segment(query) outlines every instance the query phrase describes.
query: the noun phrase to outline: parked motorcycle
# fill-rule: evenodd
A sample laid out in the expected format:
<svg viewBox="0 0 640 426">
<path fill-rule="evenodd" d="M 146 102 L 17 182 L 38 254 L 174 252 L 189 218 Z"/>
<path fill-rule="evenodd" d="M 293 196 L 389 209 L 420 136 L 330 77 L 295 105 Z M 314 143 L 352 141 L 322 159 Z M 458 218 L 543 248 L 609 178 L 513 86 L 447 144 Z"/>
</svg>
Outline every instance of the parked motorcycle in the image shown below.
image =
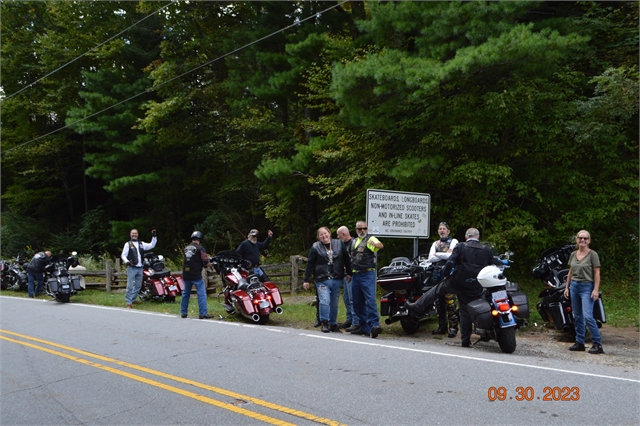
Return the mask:
<svg viewBox="0 0 640 426">
<path fill-rule="evenodd" d="M 563 296 L 569 269 L 564 268 L 576 246 L 570 244 L 560 248 L 551 248 L 542 253 L 537 266 L 532 271 L 533 277 L 542 280 L 546 288 L 539 295 L 540 300 L 537 305 L 537 309 L 543 321 L 552 324 L 555 329 L 567 332 L 575 337 L 575 324 L 570 301 Z M 594 305 L 593 314 L 599 328 L 606 322 L 606 316 L 602 299 L 602 292 Z"/>
<path fill-rule="evenodd" d="M 266 324 L 272 311 L 280 315 L 283 311 L 281 307 L 283 302 L 279 289 L 272 281 L 261 282 L 256 274 L 249 272 L 250 264 L 234 251 L 224 251 L 209 259 L 211 263 L 220 276 L 225 287 L 218 295 L 218 300 L 229 314 L 238 313 L 242 316 L 258 324 Z M 224 302 L 220 302 L 220 296 L 224 296 Z"/>
<path fill-rule="evenodd" d="M 70 300 L 70 296 L 84 289 L 81 284 L 81 277 L 77 275 L 71 276 L 68 271 L 70 267 L 74 267 L 78 266 L 77 252 L 73 251 L 71 256 L 61 254 L 52 256 L 52 260 L 45 268 L 45 290 L 47 294 L 57 301 L 63 303 L 68 303 Z"/>
<path fill-rule="evenodd" d="M 378 271 L 377 284 L 385 291 L 380 300 L 380 315 L 388 317 L 384 320 L 387 325 L 400 321 L 403 330 L 408 334 L 413 334 L 418 331 L 420 323 L 429 318 L 438 315 L 435 304 L 425 310 L 423 315 L 418 318 L 410 314 L 404 306 L 408 302 L 415 302 L 424 293 L 438 283 L 433 280 L 436 267 L 426 261 L 426 256 L 419 256 L 413 260 L 406 257 L 400 257 L 392 259 L 389 265 L 382 268 Z"/>
<path fill-rule="evenodd" d="M 516 348 L 516 330 L 527 323 L 525 318 L 529 318 L 529 308 L 527 295 L 519 291 L 518 284 L 507 281 L 503 274 L 504 269 L 494 265 L 489 265 L 479 272 L 477 279 L 483 289 L 482 297 L 473 301 L 468 304 L 468 309 L 473 325 L 473 334 L 479 335 L 481 341 L 488 341 L 493 340 L 497 341 L 502 351 L 506 353 L 513 353 Z M 507 268 L 511 252 L 500 256 L 503 265 Z"/>
<path fill-rule="evenodd" d="M 3 260 L 2 263 L 2 289 L 11 290 L 21 290 L 26 291 L 28 287 L 28 275 L 26 271 L 27 260 L 18 255 L 10 264 Z"/>
<path fill-rule="evenodd" d="M 182 275 L 172 274 L 165 267 L 164 257 L 161 255 L 155 255 L 152 251 L 144 254 L 143 265 L 143 271 L 141 288 L 138 294 L 142 300 L 154 300 L 174 303 L 177 295 L 181 295 L 184 288 L 184 281 Z"/>
</svg>

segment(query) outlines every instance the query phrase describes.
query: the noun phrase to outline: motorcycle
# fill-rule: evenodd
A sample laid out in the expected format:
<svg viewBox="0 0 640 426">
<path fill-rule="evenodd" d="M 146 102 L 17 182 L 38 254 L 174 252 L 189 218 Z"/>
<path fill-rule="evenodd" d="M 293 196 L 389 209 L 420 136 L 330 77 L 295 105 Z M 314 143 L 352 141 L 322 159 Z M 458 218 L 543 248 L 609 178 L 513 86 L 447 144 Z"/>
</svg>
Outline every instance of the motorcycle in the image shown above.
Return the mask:
<svg viewBox="0 0 640 426">
<path fill-rule="evenodd" d="M 1 285 L 3 290 L 21 290 L 26 291 L 28 286 L 28 275 L 25 268 L 26 268 L 27 261 L 19 255 L 9 264 L 2 259 L 2 280 Z"/>
<path fill-rule="evenodd" d="M 63 303 L 69 303 L 71 295 L 83 290 L 81 277 L 78 275 L 71 276 L 69 273 L 69 268 L 78 266 L 77 252 L 73 251 L 71 257 L 63 254 L 53 256 L 51 262 L 45 266 L 45 290 L 47 294 L 57 301 Z"/>
<path fill-rule="evenodd" d="M 155 255 L 152 251 L 144 254 L 143 265 L 142 283 L 139 295 L 142 300 L 154 300 L 174 303 L 177 295 L 181 295 L 184 288 L 184 281 L 182 275 L 172 275 L 170 271 L 165 269 L 164 257 L 161 255 Z"/>
<path fill-rule="evenodd" d="M 221 278 L 224 288 L 218 295 L 218 301 L 229 314 L 239 313 L 243 317 L 249 319 L 258 324 L 266 324 L 272 311 L 278 314 L 284 313 L 281 307 L 283 303 L 279 288 L 271 281 L 261 282 L 256 274 L 249 272 L 251 264 L 234 251 L 224 251 L 209 259 L 212 265 Z M 221 296 L 224 296 L 224 302 L 220 301 Z"/>
<path fill-rule="evenodd" d="M 380 315 L 388 317 L 384 320 L 387 325 L 400 321 L 403 330 L 408 334 L 415 334 L 418 330 L 421 322 L 438 314 L 435 304 L 425 310 L 423 315 L 418 318 L 410 314 L 404 306 L 408 302 L 415 302 L 424 293 L 436 284 L 433 278 L 437 268 L 427 261 L 425 256 L 419 256 L 413 260 L 406 257 L 400 257 L 392 259 L 389 265 L 381 268 L 378 273 L 377 280 L 377 285 L 381 287 L 384 292 L 380 300 Z"/>
<path fill-rule="evenodd" d="M 500 256 L 503 267 L 492 265 L 487 266 L 478 273 L 477 280 L 483 288 L 482 297 L 473 301 L 468 304 L 468 309 L 473 325 L 473 334 L 479 335 L 481 341 L 488 341 L 493 340 L 497 341 L 502 351 L 506 353 L 513 353 L 516 348 L 516 329 L 527 324 L 526 320 L 529 316 L 529 307 L 527 295 L 519 291 L 517 283 L 510 282 L 503 276 L 503 270 L 508 267 L 510 252 Z"/>
<path fill-rule="evenodd" d="M 533 277 L 542 280 L 546 288 L 539 295 L 540 300 L 537 304 L 537 309 L 543 321 L 552 324 L 555 329 L 570 333 L 575 337 L 575 324 L 570 299 L 564 298 L 564 291 L 569 270 L 563 267 L 569 259 L 571 254 L 575 249 L 575 245 L 570 244 L 560 248 L 551 248 L 542 253 L 537 266 L 532 271 Z M 606 321 L 606 316 L 602 299 L 602 292 L 594 305 L 593 314 L 599 329 Z"/>
</svg>

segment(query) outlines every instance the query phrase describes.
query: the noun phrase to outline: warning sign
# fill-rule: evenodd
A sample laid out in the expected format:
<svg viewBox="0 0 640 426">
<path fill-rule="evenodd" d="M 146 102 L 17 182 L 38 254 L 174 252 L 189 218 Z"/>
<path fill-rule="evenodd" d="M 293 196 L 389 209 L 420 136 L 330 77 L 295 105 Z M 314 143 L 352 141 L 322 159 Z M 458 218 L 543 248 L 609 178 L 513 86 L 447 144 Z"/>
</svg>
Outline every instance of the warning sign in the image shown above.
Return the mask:
<svg viewBox="0 0 640 426">
<path fill-rule="evenodd" d="M 367 220 L 369 231 L 372 235 L 379 236 L 422 238 L 429 238 L 430 208 L 430 194 L 367 189 Z"/>
</svg>

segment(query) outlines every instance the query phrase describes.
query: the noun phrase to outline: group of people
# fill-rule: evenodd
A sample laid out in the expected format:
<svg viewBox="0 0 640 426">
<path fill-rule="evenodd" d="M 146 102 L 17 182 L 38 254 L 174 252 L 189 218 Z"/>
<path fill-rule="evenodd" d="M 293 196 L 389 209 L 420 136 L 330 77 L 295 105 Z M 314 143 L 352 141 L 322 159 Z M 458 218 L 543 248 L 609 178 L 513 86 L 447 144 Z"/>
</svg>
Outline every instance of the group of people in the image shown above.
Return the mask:
<svg viewBox="0 0 640 426">
<path fill-rule="evenodd" d="M 340 332 L 341 327 L 352 334 L 377 338 L 381 331 L 376 296 L 376 280 L 377 252 L 385 246 L 374 236 L 368 233 L 367 223 L 361 220 L 356 223 L 357 238 L 353 238 L 345 225 L 337 229 L 337 239 L 332 238 L 328 226 L 317 229 L 317 240 L 310 250 L 304 276 L 303 288 L 308 289 L 310 280 L 313 275 L 317 294 L 317 320 L 322 332 Z M 439 239 L 432 244 L 427 261 L 438 266 L 435 279 L 446 278 L 426 292 L 414 303 L 406 303 L 407 310 L 415 316 L 421 316 L 426 308 L 438 301 L 439 326 L 432 334 L 447 334 L 449 338 L 457 335 L 459 322 L 462 347 L 471 347 L 472 322 L 467 304 L 481 296 L 482 288 L 476 279 L 478 272 L 492 263 L 500 266 L 491 249 L 479 242 L 480 232 L 475 228 L 466 229 L 464 244 L 450 237 L 450 226 L 442 221 L 438 228 Z M 568 262 L 570 268 L 564 293 L 565 297 L 571 299 L 576 329 L 576 341 L 570 351 L 585 351 L 585 335 L 587 326 L 592 336 L 592 346 L 588 353 L 597 354 L 604 353 L 600 333 L 593 315 L 593 305 L 599 296 L 600 276 L 600 260 L 597 253 L 589 248 L 590 234 L 582 229 L 576 236 L 578 249 L 572 254 Z M 191 289 L 195 286 L 198 299 L 199 319 L 209 319 L 206 301 L 206 288 L 201 270 L 211 267 L 204 247 L 202 232 L 194 231 L 184 251 L 183 277 L 185 285 L 181 302 L 181 316 L 186 319 Z M 128 268 L 127 289 L 125 295 L 126 308 L 131 308 L 136 299 L 141 286 L 144 252 L 154 248 L 157 242 L 157 235 L 154 228 L 151 243 L 138 241 L 138 231 L 132 228 L 129 241 L 124 245 L 121 257 Z M 260 266 L 260 251 L 268 247 L 273 233 L 270 229 L 264 242 L 257 242 L 258 230 L 253 228 L 237 249 L 238 253 L 251 263 L 251 269 L 263 281 L 269 280 Z M 34 294 L 42 293 L 43 269 L 50 259 L 51 252 L 43 252 L 35 255 L 27 269 L 29 274 L 29 296 L 33 297 L 35 279 L 39 282 Z M 342 287 L 347 320 L 342 324 L 337 324 L 337 319 L 340 291 Z M 455 306 L 456 294 L 459 302 L 459 316 Z"/>
</svg>

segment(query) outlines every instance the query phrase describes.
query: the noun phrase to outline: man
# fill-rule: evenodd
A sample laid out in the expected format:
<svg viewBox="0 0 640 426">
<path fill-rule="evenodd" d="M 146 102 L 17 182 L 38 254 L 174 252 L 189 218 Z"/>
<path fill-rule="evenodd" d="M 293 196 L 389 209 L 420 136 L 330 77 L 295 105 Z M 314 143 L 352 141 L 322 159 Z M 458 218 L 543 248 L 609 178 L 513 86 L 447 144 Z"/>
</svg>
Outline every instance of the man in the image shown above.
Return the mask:
<svg viewBox="0 0 640 426">
<path fill-rule="evenodd" d="M 270 229 L 268 232 L 268 237 L 262 242 L 258 242 L 257 238 L 259 231 L 255 229 L 250 230 L 246 240 L 241 243 L 236 250 L 243 258 L 251 263 L 253 271 L 259 278 L 261 282 L 269 281 L 269 279 L 265 272 L 260 267 L 260 251 L 266 249 L 270 243 L 273 233 Z"/>
<path fill-rule="evenodd" d="M 457 243 L 443 269 L 444 276 L 450 275 L 451 271 L 455 266 L 455 272 L 453 277 L 449 277 L 438 284 L 422 296 L 414 303 L 404 304 L 412 315 L 420 316 L 424 312 L 424 308 L 433 304 L 437 297 L 447 294 L 456 293 L 459 299 L 461 339 L 461 347 L 470 347 L 470 338 L 472 330 L 472 324 L 467 304 L 482 296 L 482 288 L 476 279 L 479 272 L 483 268 L 491 264 L 500 265 L 499 261 L 495 259 L 491 250 L 479 242 L 479 230 L 470 227 L 465 234 L 466 243 Z"/>
<path fill-rule="evenodd" d="M 358 237 L 351 245 L 350 249 L 351 261 L 353 271 L 351 284 L 352 286 L 352 301 L 354 310 L 359 322 L 359 329 L 351 331 L 351 334 L 364 335 L 368 335 L 373 338 L 376 338 L 382 330 L 379 324 L 379 320 L 376 296 L 376 253 L 385 246 L 376 238 L 367 232 L 368 228 L 366 222 L 359 220 L 356 224 L 356 230 Z"/>
<path fill-rule="evenodd" d="M 344 284 L 343 300 L 346 310 L 346 321 L 338 326 L 348 332 L 354 331 L 359 329 L 359 320 L 353 309 L 352 296 L 352 285 L 351 280 L 345 277 Z M 338 237 L 344 244 L 348 252 L 350 252 L 350 246 L 353 241 L 349 229 L 345 226 L 340 226 L 336 232 Z"/>
<path fill-rule="evenodd" d="M 442 269 L 446 263 L 455 247 L 458 243 L 458 240 L 450 237 L 450 228 L 447 222 L 441 222 L 438 228 L 439 240 L 434 242 L 430 249 L 427 261 L 431 263 L 435 268 L 432 279 L 435 284 L 443 278 L 442 273 Z M 455 302 L 456 304 L 455 294 L 448 294 L 443 296 L 439 296 L 437 300 L 437 310 L 439 322 L 439 327 L 431 333 L 437 335 L 448 334 L 449 339 L 455 337 L 458 331 L 458 317 Z"/>
<path fill-rule="evenodd" d="M 35 290 L 35 296 L 41 295 L 43 291 L 45 267 L 50 263 L 52 253 L 48 250 L 43 252 L 39 252 L 35 254 L 27 266 L 28 280 L 28 298 L 34 298 L 34 283 L 37 279 L 37 287 Z"/>
<path fill-rule="evenodd" d="M 121 254 L 121 258 L 127 267 L 127 284 L 125 296 L 126 308 L 132 308 L 132 304 L 136 301 L 142 282 L 143 261 L 145 252 L 154 248 L 157 242 L 157 234 L 155 229 L 152 230 L 152 241 L 148 243 L 138 241 L 138 229 L 132 229 L 130 232 L 130 241 L 125 244 Z"/>
<path fill-rule="evenodd" d="M 198 302 L 199 314 L 199 319 L 210 319 L 215 317 L 208 314 L 206 287 L 202 274 L 203 268 L 210 266 L 209 260 L 205 250 L 201 245 L 203 238 L 203 234 L 197 230 L 191 234 L 191 243 L 185 247 L 184 252 L 183 272 L 184 286 L 182 294 L 180 309 L 181 311 L 181 318 L 187 318 L 189 301 L 192 288 L 195 285 Z"/>
</svg>

